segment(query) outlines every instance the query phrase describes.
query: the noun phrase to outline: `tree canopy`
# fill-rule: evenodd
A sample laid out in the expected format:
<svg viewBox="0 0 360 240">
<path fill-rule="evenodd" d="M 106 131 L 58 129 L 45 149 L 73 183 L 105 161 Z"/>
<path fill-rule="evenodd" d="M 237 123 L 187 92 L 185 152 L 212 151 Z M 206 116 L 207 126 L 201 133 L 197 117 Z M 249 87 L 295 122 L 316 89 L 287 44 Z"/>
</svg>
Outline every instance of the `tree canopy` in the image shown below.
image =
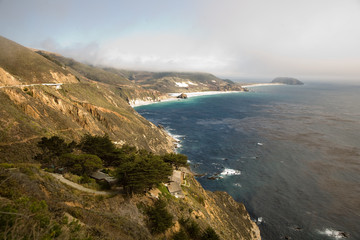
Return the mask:
<svg viewBox="0 0 360 240">
<path fill-rule="evenodd" d="M 162 156 L 163 161 L 169 163 L 173 165 L 177 168 L 181 166 L 188 166 L 187 159 L 188 161 L 188 157 L 187 156 L 183 154 L 173 153 L 169 153 Z"/>
<path fill-rule="evenodd" d="M 83 154 L 77 155 L 70 153 L 66 153 L 68 154 L 63 154 L 60 158 L 59 166 L 66 168 L 66 170 L 74 174 L 79 175 L 89 175 L 95 171 L 101 168 L 102 168 L 102 161 L 98 156 L 89 154 Z"/>
<path fill-rule="evenodd" d="M 71 153 L 76 145 L 74 141 L 68 144 L 65 141 L 65 140 L 57 136 L 53 136 L 50 138 L 44 137 L 39 141 L 37 145 L 42 151 L 42 153 L 35 155 L 35 159 L 41 162 L 42 164 L 47 165 L 56 165 L 57 162 L 59 158 L 62 154 Z"/>
<path fill-rule="evenodd" d="M 82 138 L 78 146 L 78 148 L 82 151 L 86 153 L 95 155 L 102 159 L 105 165 L 109 166 L 118 161 L 119 159 L 117 150 L 118 150 L 115 145 L 110 139 L 108 135 L 100 136 L 93 136 L 89 134 L 85 134 Z"/>
<path fill-rule="evenodd" d="M 158 156 L 146 151 L 140 151 L 133 157 L 135 158 L 120 165 L 117 171 L 117 175 L 119 182 L 124 188 L 124 189 L 128 194 L 137 193 L 150 189 L 155 185 L 159 184 L 159 183 L 168 181 L 168 176 L 172 175 L 172 166 L 166 163 Z"/>
</svg>

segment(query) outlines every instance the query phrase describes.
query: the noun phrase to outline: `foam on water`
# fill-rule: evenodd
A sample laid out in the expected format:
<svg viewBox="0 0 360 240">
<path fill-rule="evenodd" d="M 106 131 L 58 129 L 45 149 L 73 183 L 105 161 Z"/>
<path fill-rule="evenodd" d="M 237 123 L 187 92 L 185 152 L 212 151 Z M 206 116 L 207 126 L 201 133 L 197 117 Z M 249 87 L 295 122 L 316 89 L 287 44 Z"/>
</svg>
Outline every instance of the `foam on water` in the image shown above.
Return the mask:
<svg viewBox="0 0 360 240">
<path fill-rule="evenodd" d="M 322 231 L 318 230 L 318 233 L 324 235 L 331 237 L 333 237 L 335 239 L 342 239 L 347 238 L 347 236 L 345 232 L 339 230 L 335 230 L 330 228 L 326 228 L 326 229 Z"/>
<path fill-rule="evenodd" d="M 241 171 L 227 168 L 226 167 L 220 175 L 226 176 L 237 175 L 241 175 Z"/>
</svg>

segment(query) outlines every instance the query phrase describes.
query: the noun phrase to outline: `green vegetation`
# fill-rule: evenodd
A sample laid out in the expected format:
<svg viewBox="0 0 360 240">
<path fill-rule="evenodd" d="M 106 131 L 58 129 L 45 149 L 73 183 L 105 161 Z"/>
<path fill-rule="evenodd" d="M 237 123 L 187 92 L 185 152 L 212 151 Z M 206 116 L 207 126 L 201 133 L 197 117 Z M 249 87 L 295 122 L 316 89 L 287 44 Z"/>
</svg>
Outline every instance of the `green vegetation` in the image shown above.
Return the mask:
<svg viewBox="0 0 360 240">
<path fill-rule="evenodd" d="M 185 219 L 180 217 L 179 222 L 181 226 L 181 227 L 180 231 L 174 234 L 173 237 L 174 240 L 181 239 L 205 240 L 219 240 L 220 238 L 217 234 L 214 229 L 209 226 L 203 231 L 201 231 L 199 224 L 194 221 L 194 220 L 189 218 Z"/>
<path fill-rule="evenodd" d="M 74 174 L 83 176 L 87 176 L 99 169 L 102 168 L 102 161 L 98 156 L 89 154 L 81 154 L 77 155 L 70 153 L 65 154 L 61 155 L 59 163 L 60 166 L 65 168 L 70 172 Z"/>
<path fill-rule="evenodd" d="M 175 197 L 171 195 L 166 186 L 162 183 L 160 184 L 159 184 L 157 188 L 158 188 L 162 195 L 162 197 L 165 197 L 166 199 L 173 198 Z"/>
<path fill-rule="evenodd" d="M 79 143 L 78 147 L 80 150 L 86 153 L 95 155 L 102 159 L 105 165 L 108 166 L 112 166 L 119 163 L 118 152 L 116 146 L 113 144 L 108 135 L 100 136 L 93 136 L 89 134 L 85 134 Z"/>
<path fill-rule="evenodd" d="M 62 239 L 66 238 L 71 239 L 79 239 L 81 227 L 77 222 L 73 221 L 68 223 L 67 219 L 54 217 L 51 213 L 47 204 L 44 200 L 37 200 L 26 196 L 22 196 L 6 204 L 0 205 L 0 239 L 41 239 L 45 240 L 49 239 Z"/>
<path fill-rule="evenodd" d="M 65 143 L 65 140 L 57 136 L 54 136 L 50 138 L 45 137 L 41 138 L 41 142 L 40 140 L 37 145 L 42 151 L 41 153 L 35 156 L 36 161 L 37 160 L 45 166 L 50 167 L 56 166 L 58 163 L 60 156 L 67 153 L 71 153 L 76 144 L 73 141 L 69 144 Z"/>
<path fill-rule="evenodd" d="M 173 153 L 169 153 L 162 156 L 163 161 L 169 163 L 173 165 L 177 168 L 183 166 L 185 167 L 188 166 L 187 160 L 188 160 L 187 156 L 182 154 Z"/>
<path fill-rule="evenodd" d="M 172 168 L 170 164 L 166 163 L 158 156 L 143 150 L 134 155 L 132 160 L 124 163 L 120 165 L 117 171 L 117 175 L 120 183 L 124 188 L 124 189 L 127 194 L 140 193 L 150 189 L 154 186 L 159 184 L 159 183 L 168 181 L 168 176 L 172 175 Z"/>
<path fill-rule="evenodd" d="M 203 233 L 201 237 L 201 240 L 220 240 L 220 238 L 214 230 L 213 228 L 209 227 L 208 227 Z"/>
<path fill-rule="evenodd" d="M 103 163 L 109 167 L 115 168 L 115 174 L 118 179 L 118 184 L 122 186 L 126 195 L 131 195 L 135 193 L 142 193 L 163 182 L 167 182 L 169 177 L 172 173 L 172 166 L 186 166 L 187 156 L 180 154 L 168 154 L 160 156 L 144 150 L 138 150 L 134 147 L 128 145 L 118 148 L 112 142 L 108 135 L 100 136 L 93 136 L 88 134 L 83 136 L 79 144 L 74 143 L 76 142 L 66 143 L 61 137 L 54 136 L 50 138 L 43 137 L 37 146 L 43 151 L 34 158 L 38 160 L 43 164 L 43 167 L 64 173 L 69 172 L 83 177 L 81 182 L 85 183 L 89 182 L 89 175 L 99 169 L 103 168 Z M 76 153 L 73 149 L 77 149 Z"/>
<path fill-rule="evenodd" d="M 160 199 L 155 202 L 154 207 L 150 207 L 145 211 L 148 217 L 148 223 L 151 233 L 156 234 L 162 233 L 173 225 L 172 221 L 173 217 L 166 209 L 166 203 L 164 200 Z"/>
</svg>

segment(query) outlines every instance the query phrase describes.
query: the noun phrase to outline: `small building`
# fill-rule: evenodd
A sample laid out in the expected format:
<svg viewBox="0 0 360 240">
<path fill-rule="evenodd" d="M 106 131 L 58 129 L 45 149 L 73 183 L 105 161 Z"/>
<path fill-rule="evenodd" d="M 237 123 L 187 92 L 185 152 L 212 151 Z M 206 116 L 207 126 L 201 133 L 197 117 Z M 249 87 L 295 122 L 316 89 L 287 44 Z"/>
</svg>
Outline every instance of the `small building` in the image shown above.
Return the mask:
<svg viewBox="0 0 360 240">
<path fill-rule="evenodd" d="M 176 170 L 174 170 L 172 176 L 170 176 L 169 181 L 170 182 L 166 185 L 170 194 L 171 194 L 177 198 L 183 198 L 185 197 L 181 187 L 182 182 L 183 178 L 183 174 L 182 171 Z"/>
<path fill-rule="evenodd" d="M 115 183 L 117 180 L 116 178 L 112 177 L 107 174 L 102 172 L 99 170 L 95 172 L 94 171 L 91 175 L 90 173 L 90 177 L 98 181 L 104 181 L 110 184 L 110 185 Z"/>
</svg>

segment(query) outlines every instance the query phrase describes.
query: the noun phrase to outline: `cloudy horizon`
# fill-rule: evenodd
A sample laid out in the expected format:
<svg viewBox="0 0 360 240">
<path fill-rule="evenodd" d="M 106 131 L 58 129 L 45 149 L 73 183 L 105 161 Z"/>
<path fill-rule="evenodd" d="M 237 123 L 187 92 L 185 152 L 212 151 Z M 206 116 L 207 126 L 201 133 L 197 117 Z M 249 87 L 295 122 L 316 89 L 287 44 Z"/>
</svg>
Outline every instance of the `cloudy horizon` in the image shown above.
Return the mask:
<svg viewBox="0 0 360 240">
<path fill-rule="evenodd" d="M 59 53 L 86 63 L 127 69 L 157 71 L 201 71 L 234 78 L 288 76 L 296 77 L 313 78 L 351 79 L 360 81 L 360 49 L 358 45 L 360 41 L 360 0 L 320 0 L 314 1 L 306 0 L 300 1 L 278 0 L 271 1 L 259 0 L 225 0 L 220 2 L 215 0 L 177 1 L 156 0 L 152 1 L 139 0 L 131 1 L 99 1 L 70 0 L 56 1 L 36 0 L 32 1 L 18 0 L 0 0 L 0 35 L 26 46 Z"/>
</svg>

